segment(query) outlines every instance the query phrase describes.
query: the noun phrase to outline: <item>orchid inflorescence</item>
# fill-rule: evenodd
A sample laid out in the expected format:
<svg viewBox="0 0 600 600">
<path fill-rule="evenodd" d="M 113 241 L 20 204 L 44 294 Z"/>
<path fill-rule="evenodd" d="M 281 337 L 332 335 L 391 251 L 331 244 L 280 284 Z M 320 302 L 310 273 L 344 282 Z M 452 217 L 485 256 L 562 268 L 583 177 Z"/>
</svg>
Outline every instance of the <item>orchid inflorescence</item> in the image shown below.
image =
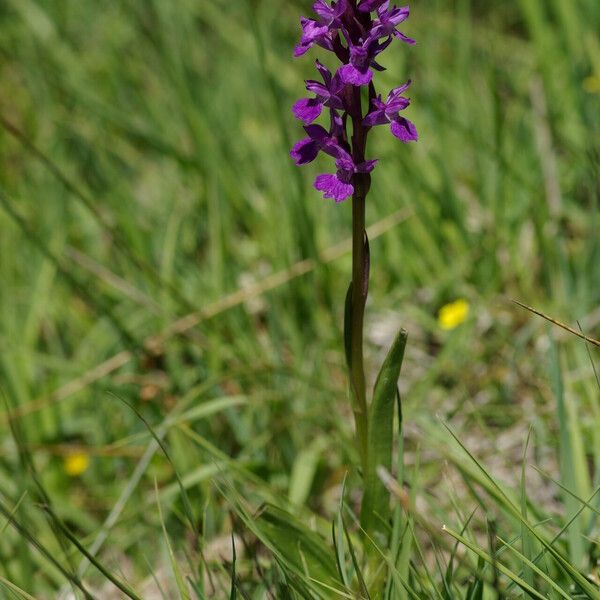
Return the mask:
<svg viewBox="0 0 600 600">
<path fill-rule="evenodd" d="M 410 80 L 403 85 L 392 90 L 385 101 L 376 93 L 373 81 L 373 70 L 381 71 L 385 69 L 376 61 L 377 56 L 387 48 L 395 38 L 410 44 L 416 43 L 399 31 L 396 27 L 409 17 L 409 7 L 390 7 L 390 0 L 337 0 L 330 3 L 325 0 L 317 0 L 313 6 L 317 19 L 301 18 L 302 37 L 294 52 L 297 57 L 303 55 L 315 44 L 335 54 L 342 63 L 334 75 L 317 60 L 316 67 L 324 81 L 306 80 L 306 89 L 316 97 L 302 99 L 295 103 L 292 110 L 296 117 L 303 122 L 307 137 L 296 143 L 290 153 L 298 166 L 312 162 L 321 150 L 336 160 L 337 173 L 318 175 L 314 183 L 315 188 L 323 192 L 325 197 L 340 202 L 353 195 L 357 181 L 356 174 L 362 174 L 362 181 L 370 182 L 369 175 L 378 160 L 365 160 L 367 134 L 371 126 L 389 124 L 393 135 L 405 143 L 419 139 L 415 125 L 399 113 L 410 105 L 410 100 L 402 95 L 410 85 Z M 329 131 L 314 122 L 325 108 L 329 109 L 330 121 Z M 361 89 L 368 86 L 369 110 L 365 116 L 362 111 Z M 348 137 L 347 128 L 348 118 L 352 123 L 352 137 Z"/>
</svg>

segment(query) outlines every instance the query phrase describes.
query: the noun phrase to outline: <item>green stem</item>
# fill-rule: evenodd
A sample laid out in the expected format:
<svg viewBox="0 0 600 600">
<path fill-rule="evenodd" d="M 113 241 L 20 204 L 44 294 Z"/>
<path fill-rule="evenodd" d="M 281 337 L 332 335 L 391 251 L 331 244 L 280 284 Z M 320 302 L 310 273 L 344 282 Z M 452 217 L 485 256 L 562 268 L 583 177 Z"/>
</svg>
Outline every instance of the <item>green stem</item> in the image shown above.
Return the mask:
<svg viewBox="0 0 600 600">
<path fill-rule="evenodd" d="M 368 447 L 368 419 L 363 347 L 364 314 L 368 291 L 368 283 L 369 271 L 366 244 L 365 217 L 365 200 L 369 185 L 368 175 L 356 174 L 355 179 L 355 192 L 352 199 L 353 215 L 352 286 L 351 337 L 351 347 L 350 376 L 355 399 L 353 407 L 358 441 L 363 470 L 366 474 Z"/>
</svg>

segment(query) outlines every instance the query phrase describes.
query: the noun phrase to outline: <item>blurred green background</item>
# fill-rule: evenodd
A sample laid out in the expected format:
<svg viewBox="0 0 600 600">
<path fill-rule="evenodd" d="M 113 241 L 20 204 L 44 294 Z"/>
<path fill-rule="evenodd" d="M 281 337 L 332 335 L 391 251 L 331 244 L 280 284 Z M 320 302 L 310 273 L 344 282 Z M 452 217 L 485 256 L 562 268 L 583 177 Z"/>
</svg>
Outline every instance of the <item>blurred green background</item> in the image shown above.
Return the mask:
<svg viewBox="0 0 600 600">
<path fill-rule="evenodd" d="M 290 161 L 288 148 L 304 133 L 289 111 L 321 50 L 299 60 L 291 59 L 300 14 L 309 14 L 308 0 L 3 0 L 0 4 L 0 388 L 0 496 L 39 541 L 60 551 L 40 504 L 43 487 L 57 513 L 85 544 L 132 582 L 142 585 L 169 560 L 156 505 L 158 496 L 176 552 L 190 551 L 173 466 L 156 447 L 132 405 L 165 440 L 201 523 L 208 562 L 221 560 L 213 545 L 237 528 L 226 497 L 234 490 L 253 502 L 285 499 L 328 518 L 336 503 L 346 467 L 356 460 L 341 344 L 343 300 L 350 274 L 350 204 L 333 205 L 311 188 L 314 175 L 331 167 L 326 157 L 300 170 Z M 511 303 L 514 298 L 600 338 L 600 4 L 595 0 L 414 0 L 404 31 L 419 42 L 416 47 L 394 45 L 384 56 L 377 86 L 382 93 L 412 77 L 410 117 L 421 133 L 418 144 L 402 146 L 384 128 L 372 131 L 368 153 L 380 159 L 368 201 L 372 262 L 367 327 L 369 372 L 373 375 L 399 325 L 409 329 L 409 348 L 401 379 L 408 461 L 419 461 L 419 501 L 433 521 L 447 519 L 451 495 L 465 492 L 445 471 L 449 453 L 442 418 L 506 485 L 518 486 L 524 439 L 533 427 L 536 465 L 570 481 L 584 496 L 598 481 L 600 437 L 599 393 L 585 345 Z M 65 584 L 61 574 L 10 527 L 0 537 L 0 576 L 46 598 Z M 469 303 L 468 318 L 450 330 L 440 326 L 439 309 L 459 298 Z M 560 470 L 559 436 L 572 436 L 571 474 Z M 538 480 L 531 492 L 549 505 L 560 490 Z M 562 370 L 566 406 L 557 403 L 553 375 Z M 77 569 L 81 559 L 69 550 L 66 557 Z"/>
</svg>

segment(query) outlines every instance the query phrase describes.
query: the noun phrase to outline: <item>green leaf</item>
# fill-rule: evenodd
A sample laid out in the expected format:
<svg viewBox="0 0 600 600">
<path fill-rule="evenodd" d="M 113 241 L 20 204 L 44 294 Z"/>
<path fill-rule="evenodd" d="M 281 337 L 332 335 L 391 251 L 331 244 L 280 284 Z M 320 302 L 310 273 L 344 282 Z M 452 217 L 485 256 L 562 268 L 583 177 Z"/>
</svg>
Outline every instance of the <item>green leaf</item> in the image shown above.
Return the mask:
<svg viewBox="0 0 600 600">
<path fill-rule="evenodd" d="M 373 398 L 369 411 L 369 418 L 367 470 L 365 477 L 365 489 L 361 513 L 361 524 L 364 530 L 370 534 L 375 533 L 381 533 L 385 535 L 389 513 L 389 500 L 388 493 L 377 472 L 380 467 L 391 470 L 393 445 L 393 428 L 394 406 L 398 394 L 397 385 L 407 340 L 407 333 L 403 328 L 396 337 L 379 373 L 374 388 Z"/>
</svg>

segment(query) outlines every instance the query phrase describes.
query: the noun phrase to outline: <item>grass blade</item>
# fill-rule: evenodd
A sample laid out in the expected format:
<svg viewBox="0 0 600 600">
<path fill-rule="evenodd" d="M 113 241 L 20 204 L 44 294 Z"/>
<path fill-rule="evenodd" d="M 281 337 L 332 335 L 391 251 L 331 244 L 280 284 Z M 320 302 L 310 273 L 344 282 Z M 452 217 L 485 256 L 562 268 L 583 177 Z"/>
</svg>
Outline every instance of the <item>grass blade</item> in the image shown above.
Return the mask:
<svg viewBox="0 0 600 600">
<path fill-rule="evenodd" d="M 407 341 L 407 332 L 402 329 L 395 339 L 383 364 L 374 387 L 373 399 L 369 408 L 368 460 L 363 503 L 361 509 L 361 527 L 369 533 L 374 532 L 378 535 L 387 536 L 387 523 L 389 516 L 389 494 L 378 474 L 378 468 L 382 467 L 391 472 L 393 445 L 393 434 L 394 408 L 398 394 L 397 386 Z"/>
</svg>

